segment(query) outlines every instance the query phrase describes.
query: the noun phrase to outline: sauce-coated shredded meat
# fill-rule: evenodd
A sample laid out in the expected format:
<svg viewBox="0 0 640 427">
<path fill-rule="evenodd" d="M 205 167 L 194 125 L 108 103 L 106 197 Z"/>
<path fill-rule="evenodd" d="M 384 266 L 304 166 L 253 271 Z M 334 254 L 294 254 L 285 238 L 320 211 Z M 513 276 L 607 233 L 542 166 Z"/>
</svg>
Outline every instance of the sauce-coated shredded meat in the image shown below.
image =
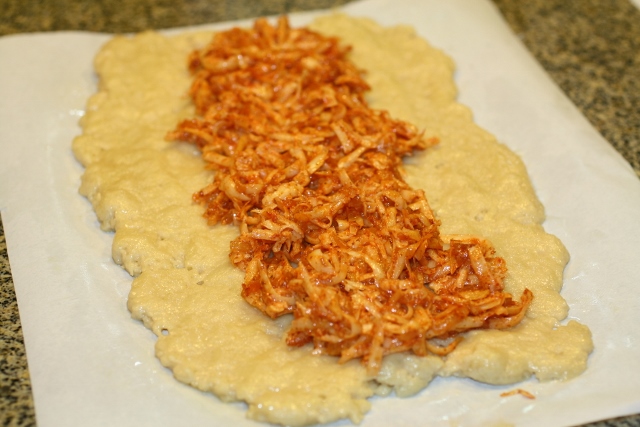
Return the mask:
<svg viewBox="0 0 640 427">
<path fill-rule="evenodd" d="M 339 356 L 341 363 L 359 357 L 372 374 L 378 371 L 385 354 L 409 350 L 419 355 L 434 354 L 443 355 L 454 349 L 462 332 L 478 328 L 507 328 L 520 323 L 533 296 L 527 289 L 519 301 L 502 290 L 507 266 L 485 239 L 468 236 L 442 236 L 423 191 L 410 188 L 403 180 L 402 158 L 438 142 L 424 137 L 412 124 L 391 118 L 387 112 L 370 109 L 364 97 L 369 88 L 361 73 L 347 58 L 349 51 L 335 38 L 325 37 L 307 29 L 291 29 L 285 17 L 274 26 L 259 18 L 251 29 L 236 28 L 216 34 L 209 46 L 190 55 L 189 67 L 195 78 L 190 91 L 198 116 L 180 123 L 166 138 L 194 143 L 215 173 L 213 182 L 193 197 L 207 208 L 205 216 L 211 224 L 237 224 L 242 234 L 231 243 L 230 261 L 245 271 L 242 295 L 249 303 L 273 318 L 289 313 L 295 316 L 286 340 L 291 347 L 313 343 L 316 352 Z"/>
</svg>

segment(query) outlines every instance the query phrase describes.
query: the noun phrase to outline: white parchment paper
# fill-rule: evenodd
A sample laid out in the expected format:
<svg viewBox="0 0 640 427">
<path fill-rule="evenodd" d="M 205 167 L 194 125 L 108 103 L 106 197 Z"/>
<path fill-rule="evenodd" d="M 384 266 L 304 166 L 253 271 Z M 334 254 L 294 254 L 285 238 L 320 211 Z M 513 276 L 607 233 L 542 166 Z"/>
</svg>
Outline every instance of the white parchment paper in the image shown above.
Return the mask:
<svg viewBox="0 0 640 427">
<path fill-rule="evenodd" d="M 515 387 L 496 387 L 458 379 L 437 379 L 422 394 L 408 399 L 377 398 L 362 426 L 471 426 L 513 424 L 519 426 L 564 426 L 640 412 L 640 270 L 637 266 L 640 252 L 640 182 L 622 158 L 586 121 L 524 49 L 488 0 L 365 0 L 345 7 L 347 14 L 372 17 L 384 25 L 407 24 L 456 60 L 460 101 L 471 107 L 479 124 L 490 131 L 524 159 L 539 197 L 547 208 L 546 229 L 560 237 L 573 256 L 565 272 L 564 296 L 571 306 L 570 317 L 591 327 L 596 348 L 583 375 L 568 382 L 539 383 L 532 380 L 518 386 L 536 395 L 535 401 L 518 396 L 502 399 L 499 394 Z M 223 404 L 214 397 L 176 382 L 153 356 L 154 335 L 130 317 L 125 305 L 131 278 L 110 260 L 111 235 L 101 232 L 88 202 L 77 194 L 82 169 L 74 160 L 70 147 L 71 139 L 80 132 L 77 122 L 97 84 L 92 68 L 92 58 L 109 35 L 70 32 L 11 36 L 0 38 L 0 205 L 23 328 L 39 426 L 153 426 L 256 425 L 245 418 L 243 404 Z M 315 13 L 292 16 L 295 25 L 306 23 Z"/>
</svg>

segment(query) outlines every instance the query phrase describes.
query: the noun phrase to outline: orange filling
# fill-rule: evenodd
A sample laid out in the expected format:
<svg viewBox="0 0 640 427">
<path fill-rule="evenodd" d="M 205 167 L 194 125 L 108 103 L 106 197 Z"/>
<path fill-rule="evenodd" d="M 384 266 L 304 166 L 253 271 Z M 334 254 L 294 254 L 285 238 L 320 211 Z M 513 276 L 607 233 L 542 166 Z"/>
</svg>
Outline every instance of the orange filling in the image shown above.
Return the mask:
<svg viewBox="0 0 640 427">
<path fill-rule="evenodd" d="M 446 354 L 455 348 L 461 332 L 478 328 L 506 329 L 521 321 L 534 295 L 526 289 L 519 302 L 502 289 L 507 266 L 485 239 L 466 236 L 442 237 L 423 191 L 410 188 L 403 180 L 402 158 L 437 143 L 434 138 L 426 139 L 411 124 L 391 118 L 387 112 L 370 109 L 364 97 L 369 88 L 361 73 L 348 59 L 349 48 L 342 47 L 337 38 L 326 37 L 305 28 L 291 29 L 285 17 L 274 26 L 259 18 L 251 29 L 236 28 L 216 34 L 208 47 L 190 54 L 189 68 L 195 78 L 190 91 L 198 116 L 180 123 L 166 138 L 194 143 L 201 149 L 203 157 L 216 172 L 213 182 L 193 197 L 206 208 L 205 216 L 211 224 L 237 224 L 242 234 L 231 243 L 231 262 L 246 272 L 242 292 L 245 300 L 272 318 L 291 313 L 295 316 L 286 340 L 291 347 L 313 343 L 316 352 L 340 357 L 340 363 L 359 357 L 372 374 L 378 371 L 385 354 L 411 350 L 417 355 Z"/>
</svg>

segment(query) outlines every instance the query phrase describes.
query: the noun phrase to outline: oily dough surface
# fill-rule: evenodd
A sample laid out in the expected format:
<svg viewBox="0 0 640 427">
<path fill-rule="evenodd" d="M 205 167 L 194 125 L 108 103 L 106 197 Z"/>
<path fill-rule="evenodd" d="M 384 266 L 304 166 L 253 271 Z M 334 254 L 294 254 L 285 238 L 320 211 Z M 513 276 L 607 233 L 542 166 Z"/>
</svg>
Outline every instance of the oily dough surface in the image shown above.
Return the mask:
<svg viewBox="0 0 640 427">
<path fill-rule="evenodd" d="M 283 341 L 290 318 L 271 320 L 247 304 L 240 295 L 243 272 L 230 265 L 229 242 L 238 234 L 234 227 L 206 225 L 200 206 L 193 204 L 190 197 L 212 179 L 194 147 L 164 141 L 165 133 L 194 112 L 186 93 L 191 81 L 185 65 L 189 52 L 208 43 L 211 33 L 187 33 L 169 38 L 149 31 L 130 38 L 116 37 L 99 52 L 94 63 L 100 79 L 99 91 L 89 100 L 82 122 L 83 134 L 74 140 L 73 151 L 86 169 L 79 192 L 90 200 L 104 231 L 114 230 L 113 259 L 135 277 L 127 303 L 133 317 L 140 320 L 157 335 L 156 355 L 178 380 L 214 394 L 224 401 L 246 401 L 250 419 L 289 425 L 324 423 L 344 418 L 359 422 L 371 405 L 366 399 L 374 394 L 409 396 L 423 389 L 435 375 L 468 377 L 494 384 L 509 384 L 534 375 L 541 380 L 568 379 L 584 371 L 592 345 L 589 329 L 574 321 L 562 326 L 568 306 L 559 294 L 568 254 L 558 239 L 545 233 L 541 225 L 544 215 L 520 159 L 474 123 L 469 109 L 456 103 L 452 61 L 404 27 L 382 28 L 372 22 L 336 15 L 318 19 L 311 27 L 326 34 L 338 35 L 354 47 L 352 59 L 365 70 L 372 89 L 370 104 L 414 124 L 442 141 L 439 145 L 406 161 L 408 184 L 425 189 L 429 202 L 442 223 L 443 234 L 478 234 L 488 238 L 508 263 L 507 290 L 518 296 L 526 286 L 536 295 L 525 320 L 511 331 L 473 331 L 446 360 L 402 354 L 388 355 L 377 378 L 370 378 L 357 360 L 340 366 L 333 357 L 312 355 L 309 348 L 291 349 Z"/>
</svg>

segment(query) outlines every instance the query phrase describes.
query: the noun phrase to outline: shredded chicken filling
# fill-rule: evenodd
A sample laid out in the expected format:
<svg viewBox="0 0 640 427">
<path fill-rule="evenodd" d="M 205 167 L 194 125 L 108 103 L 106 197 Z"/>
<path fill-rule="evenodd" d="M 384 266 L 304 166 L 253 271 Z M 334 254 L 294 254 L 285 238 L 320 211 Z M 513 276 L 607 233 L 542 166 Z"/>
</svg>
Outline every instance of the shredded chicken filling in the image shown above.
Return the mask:
<svg viewBox="0 0 640 427">
<path fill-rule="evenodd" d="M 216 34 L 208 47 L 189 55 L 189 68 L 194 77 L 190 92 L 198 117 L 180 122 L 166 139 L 197 144 L 209 166 L 216 171 L 213 182 L 192 197 L 206 207 L 205 216 L 211 224 L 238 224 L 241 235 L 231 243 L 230 260 L 245 272 L 242 295 L 246 301 L 272 318 L 292 313 L 294 317 L 286 342 L 293 347 L 312 343 L 316 352 L 340 357 L 340 363 L 359 357 L 372 374 L 378 371 L 385 354 L 410 350 L 418 355 L 445 355 L 456 347 L 462 332 L 479 328 L 505 329 L 520 323 L 534 295 L 526 289 L 519 301 L 502 289 L 507 267 L 488 241 L 474 236 L 443 236 L 423 191 L 410 188 L 403 179 L 402 158 L 437 143 L 436 138 L 425 138 L 414 126 L 368 106 L 364 96 L 369 87 L 337 38 L 325 37 L 309 29 L 291 29 L 286 18 L 280 18 L 275 26 L 260 18 L 251 29 L 236 28 Z"/>
</svg>

